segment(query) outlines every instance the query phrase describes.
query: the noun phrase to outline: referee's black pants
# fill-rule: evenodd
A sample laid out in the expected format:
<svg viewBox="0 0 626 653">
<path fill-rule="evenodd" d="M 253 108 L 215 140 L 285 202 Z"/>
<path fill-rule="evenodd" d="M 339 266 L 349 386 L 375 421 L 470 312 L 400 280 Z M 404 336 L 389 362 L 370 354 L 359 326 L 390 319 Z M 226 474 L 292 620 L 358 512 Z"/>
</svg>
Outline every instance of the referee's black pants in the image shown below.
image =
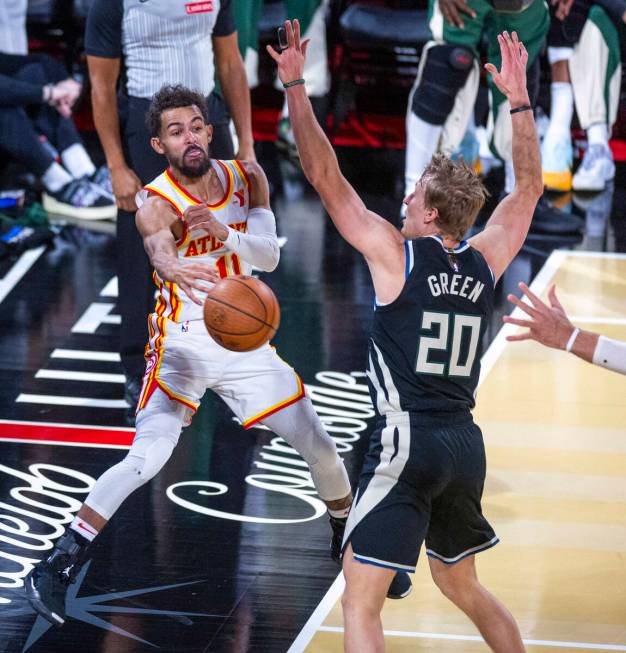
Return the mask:
<svg viewBox="0 0 626 653">
<path fill-rule="evenodd" d="M 121 317 L 121 327 L 119 348 L 123 369 L 127 379 L 137 379 L 143 375 L 145 366 L 144 351 L 148 338 L 147 315 L 154 310 L 156 288 L 152 279 L 152 267 L 145 252 L 142 239 L 135 225 L 135 213 L 119 210 L 117 219 L 118 281 L 118 307 Z M 147 184 L 163 172 L 168 166 L 166 159 L 154 151 L 150 145 L 150 134 L 145 125 L 145 115 L 151 101 L 147 99 L 130 97 L 121 101 L 120 112 L 123 144 L 127 163 L 143 184 Z M 234 159 L 233 145 L 229 129 L 229 117 L 223 99 L 213 93 L 209 98 L 209 115 L 214 130 L 210 150 L 212 158 Z"/>
</svg>

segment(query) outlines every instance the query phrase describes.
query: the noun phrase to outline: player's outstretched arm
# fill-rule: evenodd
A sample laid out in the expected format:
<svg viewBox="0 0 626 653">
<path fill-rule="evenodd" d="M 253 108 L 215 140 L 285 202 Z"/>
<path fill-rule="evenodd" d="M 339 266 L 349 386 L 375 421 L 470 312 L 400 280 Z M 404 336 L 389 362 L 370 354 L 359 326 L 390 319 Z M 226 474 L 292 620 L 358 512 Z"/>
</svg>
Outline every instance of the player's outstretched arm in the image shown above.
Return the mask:
<svg viewBox="0 0 626 653">
<path fill-rule="evenodd" d="M 288 46 L 280 54 L 268 45 L 267 50 L 278 65 L 279 77 L 286 87 L 290 118 L 304 173 L 319 195 L 332 220 L 343 237 L 366 257 L 370 263 L 390 254 L 389 241 L 396 245 L 403 245 L 403 238 L 391 224 L 376 214 L 368 210 L 353 188 L 342 175 L 333 148 L 318 123 L 302 82 L 304 63 L 308 41 L 301 42 L 299 21 L 285 21 Z"/>
<path fill-rule="evenodd" d="M 200 305 L 203 303 L 194 295 L 194 290 L 206 290 L 206 285 L 202 281 L 213 283 L 219 280 L 219 276 L 215 270 L 205 264 L 195 263 L 182 264 L 179 260 L 175 240 L 170 227 L 179 219 L 170 205 L 159 197 L 149 196 L 136 213 L 136 225 L 143 239 L 144 247 L 152 265 L 161 279 L 174 283 L 180 287 L 191 300 Z"/>
<path fill-rule="evenodd" d="M 543 191 L 540 155 L 534 120 L 526 85 L 526 67 L 528 53 L 514 31 L 511 36 L 506 31 L 498 36 L 503 65 L 499 72 L 492 63 L 485 66 L 498 88 L 508 99 L 512 112 L 512 152 L 516 183 L 513 192 L 501 201 L 481 233 L 471 239 L 471 244 L 483 254 L 498 279 L 521 248 L 527 235 L 537 202 Z"/>
<path fill-rule="evenodd" d="M 503 322 L 523 327 L 527 327 L 528 331 L 508 336 L 506 340 L 513 341 L 534 340 L 548 347 L 565 350 L 588 362 L 622 374 L 626 374 L 626 343 L 605 337 L 593 332 L 578 329 L 571 322 L 556 295 L 555 285 L 551 286 L 548 292 L 549 306 L 539 299 L 522 281 L 518 285 L 531 302 L 527 303 L 511 294 L 507 298 L 529 317 L 522 319 L 504 316 Z"/>
</svg>

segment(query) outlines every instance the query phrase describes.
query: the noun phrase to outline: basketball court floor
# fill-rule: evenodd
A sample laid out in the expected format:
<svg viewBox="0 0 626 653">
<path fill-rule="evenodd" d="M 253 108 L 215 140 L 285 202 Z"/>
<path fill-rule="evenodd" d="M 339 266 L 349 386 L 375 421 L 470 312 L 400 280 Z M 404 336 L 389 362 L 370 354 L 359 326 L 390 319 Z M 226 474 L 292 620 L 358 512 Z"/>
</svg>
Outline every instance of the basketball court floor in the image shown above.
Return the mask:
<svg viewBox="0 0 626 653">
<path fill-rule="evenodd" d="M 68 623 L 56 630 L 35 616 L 22 594 L 23 579 L 33 563 L 44 557 L 78 508 L 96 478 L 125 455 L 134 433 L 125 423 L 123 384 L 116 342 L 121 323 L 116 311 L 115 250 L 111 235 L 68 226 L 48 250 L 34 249 L 0 266 L 0 653 L 185 651 L 191 653 L 253 652 L 328 653 L 342 651 L 341 577 L 328 555 L 329 527 L 303 461 L 262 428 L 244 431 L 221 402 L 209 394 L 161 475 L 130 497 L 90 550 L 90 559 L 68 594 Z M 554 281 L 563 303 L 577 324 L 626 341 L 626 254 L 626 204 L 623 180 L 616 180 L 614 197 L 578 198 L 578 212 L 586 218 L 586 234 L 577 247 L 551 252 L 560 243 L 532 238 L 503 280 L 483 366 L 476 417 L 485 435 L 489 465 L 484 507 L 502 542 L 478 558 L 480 576 L 517 616 L 529 651 L 626 651 L 626 378 L 532 343 L 506 343 L 499 316 L 511 310 L 504 297 L 523 279 L 542 295 Z M 339 447 L 353 482 L 357 476 L 374 415 L 364 381 L 365 352 L 373 294 L 364 262 L 336 234 L 315 198 L 291 182 L 276 207 L 284 243 L 278 271 L 261 277 L 274 288 L 282 304 L 282 324 L 274 342 L 280 354 L 299 370 L 318 413 Z M 386 604 L 383 616 L 388 651 L 461 652 L 487 651 L 472 625 L 437 593 L 422 558 L 410 598 Z M 378 181 L 366 183 L 369 206 L 391 215 L 390 199 L 378 189 L 379 170 L 371 169 Z"/>
</svg>

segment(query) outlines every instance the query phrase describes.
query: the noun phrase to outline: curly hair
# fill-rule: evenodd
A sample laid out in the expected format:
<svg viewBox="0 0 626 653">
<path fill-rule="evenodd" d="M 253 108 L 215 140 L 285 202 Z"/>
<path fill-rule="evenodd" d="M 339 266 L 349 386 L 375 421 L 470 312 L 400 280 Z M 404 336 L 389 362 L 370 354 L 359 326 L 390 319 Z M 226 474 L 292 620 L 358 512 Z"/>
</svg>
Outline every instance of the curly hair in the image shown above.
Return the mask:
<svg viewBox="0 0 626 653">
<path fill-rule="evenodd" d="M 150 106 L 146 114 L 146 125 L 153 138 L 159 135 L 161 127 L 161 117 L 164 112 L 175 108 L 186 107 L 195 105 L 200 111 L 206 123 L 208 124 L 208 108 L 206 98 L 200 93 L 179 84 L 177 85 L 164 85 L 152 98 Z"/>
<path fill-rule="evenodd" d="M 455 240 L 460 241 L 468 230 L 473 224 L 480 210 L 484 205 L 488 196 L 488 192 L 474 170 L 468 164 L 461 160 L 453 161 L 442 154 L 435 154 L 421 176 L 424 190 L 424 203 L 426 208 L 436 208 L 438 212 L 437 223 L 442 232 Z"/>
</svg>

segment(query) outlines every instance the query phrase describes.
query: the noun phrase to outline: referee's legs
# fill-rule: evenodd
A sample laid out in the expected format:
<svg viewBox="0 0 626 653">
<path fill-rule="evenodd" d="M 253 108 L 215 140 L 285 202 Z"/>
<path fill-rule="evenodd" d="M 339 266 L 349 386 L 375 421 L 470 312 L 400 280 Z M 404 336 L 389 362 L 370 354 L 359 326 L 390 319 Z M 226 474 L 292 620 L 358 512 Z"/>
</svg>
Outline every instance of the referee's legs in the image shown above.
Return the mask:
<svg viewBox="0 0 626 653">
<path fill-rule="evenodd" d="M 472 555 L 454 564 L 447 564 L 429 557 L 429 562 L 432 578 L 442 593 L 471 619 L 492 651 L 496 653 L 524 653 L 525 650 L 517 623 L 506 607 L 480 584 L 475 570 L 475 556 Z"/>
</svg>

